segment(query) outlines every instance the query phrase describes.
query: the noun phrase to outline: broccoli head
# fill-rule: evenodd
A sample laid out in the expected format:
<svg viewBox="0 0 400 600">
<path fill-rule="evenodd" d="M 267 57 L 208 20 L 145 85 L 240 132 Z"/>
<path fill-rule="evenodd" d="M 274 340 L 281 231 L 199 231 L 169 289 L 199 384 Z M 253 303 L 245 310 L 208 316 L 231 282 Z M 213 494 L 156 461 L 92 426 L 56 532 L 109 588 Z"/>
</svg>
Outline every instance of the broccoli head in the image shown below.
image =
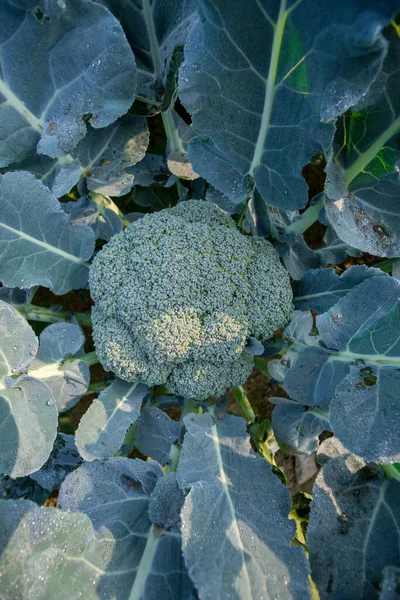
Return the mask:
<svg viewBox="0 0 400 600">
<path fill-rule="evenodd" d="M 97 354 L 105 369 L 110 370 L 126 381 L 139 381 L 148 385 L 165 384 L 170 391 L 184 397 L 200 400 L 221 394 L 228 388 L 243 384 L 253 369 L 254 359 L 248 348 L 248 337 L 255 337 L 261 341 L 269 339 L 277 329 L 289 320 L 292 309 L 292 294 L 289 277 L 272 245 L 264 239 L 242 235 L 234 221 L 216 206 L 203 201 L 191 200 L 153 214 L 148 214 L 114 237 L 96 256 L 90 269 L 90 286 L 95 305 L 92 310 L 93 333 Z"/>
</svg>

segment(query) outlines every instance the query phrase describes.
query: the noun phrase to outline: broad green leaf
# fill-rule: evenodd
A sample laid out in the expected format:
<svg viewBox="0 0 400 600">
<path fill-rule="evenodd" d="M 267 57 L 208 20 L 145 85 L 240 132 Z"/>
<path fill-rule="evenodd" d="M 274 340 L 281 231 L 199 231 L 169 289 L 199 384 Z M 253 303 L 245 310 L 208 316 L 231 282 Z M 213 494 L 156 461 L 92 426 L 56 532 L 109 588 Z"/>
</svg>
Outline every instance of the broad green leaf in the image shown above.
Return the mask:
<svg viewBox="0 0 400 600">
<path fill-rule="evenodd" d="M 349 267 L 340 277 L 333 268 L 325 269 L 318 269 L 307 271 L 301 280 L 292 282 L 295 307 L 300 310 L 312 309 L 320 314 L 327 311 L 330 308 L 342 297 L 357 285 L 361 283 L 367 278 L 379 276 L 385 276 L 384 272 L 376 268 L 369 268 L 363 264 Z"/>
<path fill-rule="evenodd" d="M 28 372 L 31 376 L 39 378 L 47 384 L 51 391 L 59 412 L 63 412 L 73 407 L 87 390 L 90 382 L 90 371 L 87 363 L 79 359 L 85 340 L 82 330 L 78 325 L 71 323 L 55 323 L 46 327 L 39 336 L 40 344 L 38 353 Z M 69 360 L 76 356 L 76 360 Z"/>
<path fill-rule="evenodd" d="M 400 566 L 399 536 L 400 508 L 400 473 L 398 478 L 387 475 L 384 470 L 375 464 L 369 464 L 345 451 L 343 454 L 329 460 L 318 476 L 314 489 L 310 521 L 308 526 L 307 545 L 309 549 L 313 580 L 317 586 L 321 600 L 371 600 L 378 599 L 380 586 L 388 566 Z"/>
<path fill-rule="evenodd" d="M 24 307 L 30 303 L 35 293 L 37 288 L 24 289 L 22 288 L 9 288 L 3 285 L 0 289 L 0 299 L 5 302 L 15 307 Z"/>
<path fill-rule="evenodd" d="M 166 529 L 179 531 L 180 521 L 180 515 L 184 502 L 184 496 L 176 480 L 176 473 L 169 473 L 158 480 L 150 498 L 149 509 L 149 517 L 152 522 Z"/>
<path fill-rule="evenodd" d="M 148 145 L 149 135 L 146 119 L 127 114 L 107 127 L 100 129 L 95 129 L 89 125 L 85 137 L 68 156 L 53 158 L 34 153 L 21 162 L 10 166 L 7 170 L 23 170 L 31 172 L 41 181 L 58 197 L 68 194 L 75 185 L 84 177 L 88 190 L 111 196 L 120 196 L 129 192 L 133 185 L 133 175 L 126 172 L 128 168 L 135 164 L 143 158 Z"/>
<path fill-rule="evenodd" d="M 50 492 L 59 488 L 67 475 L 78 467 L 83 462 L 76 447 L 73 435 L 67 435 L 60 432 L 57 435 L 53 449 L 46 463 L 37 471 L 31 474 L 31 479 L 37 482 L 43 488 Z"/>
<path fill-rule="evenodd" d="M 94 248 L 94 233 L 88 226 L 70 226 L 68 217 L 60 207 L 59 203 L 49 190 L 31 174 L 26 172 L 13 172 L 0 176 L 0 200 L 2 209 L 0 219 L 0 280 L 7 286 L 28 288 L 38 284 L 48 287 L 57 294 L 62 294 L 72 289 L 78 289 L 87 286 L 88 276 L 88 265 L 84 263 L 92 256 Z"/>
<path fill-rule="evenodd" d="M 21 477 L 35 472 L 45 463 L 49 456 L 57 433 L 58 415 L 50 389 L 42 382 L 29 376 L 20 376 L 10 388 L 0 389 L 0 426 L 1 430 L 0 445 L 0 473 L 4 473 L 14 477 Z"/>
<path fill-rule="evenodd" d="M 276 406 L 272 414 L 272 425 L 275 437 L 279 445 L 285 452 L 303 455 L 308 455 L 316 451 L 319 446 L 319 435 L 326 429 L 330 430 L 330 424 L 328 419 L 323 412 L 316 409 L 310 409 L 304 405 L 285 398 L 273 397 L 268 400 Z"/>
<path fill-rule="evenodd" d="M 2 167 L 20 161 L 36 152 L 53 157 L 68 155 L 86 134 L 86 118 L 89 114 L 89 123 L 96 128 L 105 127 L 127 112 L 135 97 L 136 79 L 135 61 L 120 24 L 103 6 L 90 1 L 70 0 L 63 2 L 48 0 L 39 12 L 35 3 L 16 3 L 11 0 L 4 0 L 0 7 L 0 21 L 7 24 L 0 36 L 0 55 L 1 59 L 0 80 L 0 163 Z"/>
<path fill-rule="evenodd" d="M 91 405 L 82 418 L 76 433 L 76 443 L 82 457 L 89 462 L 99 458 L 108 458 L 114 455 L 122 446 L 126 432 L 139 416 L 141 404 L 148 390 L 147 386 L 135 382 L 130 383 L 117 379 L 109 387 L 105 389 Z"/>
<path fill-rule="evenodd" d="M 209 414 L 193 415 L 185 417 L 186 433 L 177 472 L 177 481 L 184 492 L 189 491 L 181 514 L 182 522 L 183 553 L 188 570 L 202 600 L 221 598 L 241 599 L 278 597 L 282 599 L 309 598 L 308 583 L 308 565 L 303 549 L 292 547 L 290 543 L 294 535 L 294 522 L 287 519 L 290 508 L 290 496 L 288 491 L 273 473 L 268 462 L 252 451 L 245 421 L 239 417 L 225 415 L 215 423 Z"/>
<path fill-rule="evenodd" d="M 379 600 L 397 600 L 400 580 L 400 566 L 396 566 L 388 565 L 383 570 L 383 576 L 380 587 L 381 587 L 381 591 L 379 596 Z"/>
<path fill-rule="evenodd" d="M 186 38 L 194 9 L 194 4 L 193 0 L 137 0 L 126 0 L 122 3 L 118 0 L 102 0 L 102 4 L 108 7 L 122 24 L 136 60 L 137 66 L 137 94 L 145 102 L 159 104 L 163 101 L 166 108 L 175 96 L 175 85 L 178 68 L 182 59 L 182 48 Z"/>
<path fill-rule="evenodd" d="M 326 312 L 317 316 L 316 323 L 320 335 L 319 346 L 311 345 L 302 332 L 301 339 L 297 338 L 295 332 L 290 338 L 290 363 L 284 374 L 284 387 L 292 399 L 304 405 L 329 412 L 328 419 L 334 433 L 348 450 L 366 460 L 380 462 L 395 462 L 400 460 L 400 443 L 398 434 L 400 385 L 400 286 L 397 280 L 388 276 L 373 276 L 367 279 L 363 273 L 364 280 L 344 295 Z M 350 288 L 353 282 L 349 275 Z"/>
<path fill-rule="evenodd" d="M 112 539 L 103 538 L 94 531 L 89 516 L 65 512 L 55 508 L 41 508 L 29 500 L 20 500 L 14 501 L 0 500 L 0 589 L 3 597 L 15 600 L 45 600 L 52 598 L 59 600 L 70 600 L 80 596 L 86 600 L 112 598 L 112 587 L 115 583 L 115 577 L 106 578 L 98 593 L 99 583 L 113 554 L 114 546 Z"/>
<path fill-rule="evenodd" d="M 49 496 L 50 492 L 41 487 L 40 485 L 29 476 L 15 478 L 11 478 L 6 475 L 0 475 L 0 496 L 2 500 L 16 500 L 23 499 L 30 500 L 41 506 Z"/>
<path fill-rule="evenodd" d="M 181 537 L 173 523 L 166 523 L 162 529 L 151 521 L 148 515 L 149 504 L 156 502 L 164 506 L 165 514 L 172 514 L 176 507 L 176 495 L 169 499 L 159 488 L 153 499 L 159 480 L 165 476 L 157 463 L 121 458 L 113 458 L 104 463 L 97 461 L 83 465 L 66 478 L 60 490 L 59 506 L 64 509 L 83 512 L 89 516 L 95 529 L 107 544 L 111 542 L 114 551 L 107 561 L 99 564 L 102 571 L 97 576 L 99 580 L 97 587 L 84 598 L 114 598 L 117 591 L 121 600 L 157 600 L 162 597 L 168 600 L 188 600 L 193 589 L 186 571 L 181 551 Z M 167 501 L 171 501 L 171 511 L 166 510 Z M 98 562 L 102 561 L 102 553 L 96 557 Z"/>
<path fill-rule="evenodd" d="M 24 372 L 32 361 L 37 353 L 38 345 L 38 340 L 32 329 L 26 320 L 22 317 L 18 311 L 9 304 L 0 299 L 0 377 L 17 373 Z"/>
<path fill-rule="evenodd" d="M 178 179 L 170 173 L 167 165 L 165 156 L 146 153 L 145 157 L 138 163 L 134 166 L 129 168 L 128 172 L 134 175 L 133 186 L 139 185 L 145 187 L 155 184 L 164 185 L 168 188 Z"/>
<path fill-rule="evenodd" d="M 87 225 L 93 229 L 96 239 L 102 239 L 109 241 L 113 235 L 122 231 L 122 222 L 120 217 L 113 211 L 96 203 L 89 197 L 83 197 L 76 201 L 63 202 L 61 206 L 65 212 L 71 216 L 71 224 L 76 225 Z M 105 204 L 108 201 L 104 198 Z"/>
<path fill-rule="evenodd" d="M 400 101 L 398 92 L 400 84 L 400 73 L 398 67 L 400 59 L 400 37 L 394 26 L 385 31 L 389 41 L 389 52 L 384 63 L 382 70 L 366 96 L 339 120 L 330 159 L 327 168 L 327 178 L 325 192 L 325 206 L 329 220 L 339 236 L 344 241 L 374 255 L 395 257 L 400 255 L 400 212 L 399 208 L 400 182 L 399 178 L 400 158 L 399 138 L 400 134 Z"/>
<path fill-rule="evenodd" d="M 307 186 L 301 174 L 303 166 L 316 154 L 328 150 L 334 129 L 331 121 L 357 102 L 371 85 L 380 69 L 387 50 L 387 44 L 381 32 L 384 25 L 389 23 L 399 8 L 395 0 L 380 1 L 378 12 L 375 2 L 350 3 L 345 0 L 331 3 L 315 0 L 196 0 L 199 17 L 191 31 L 185 47 L 185 60 L 180 71 L 180 97 L 192 117 L 192 125 L 197 137 L 190 142 L 188 155 L 194 170 L 231 199 L 240 202 L 248 196 L 254 184 L 266 203 L 288 210 L 303 208 L 308 201 Z"/>
<path fill-rule="evenodd" d="M 172 420 L 166 413 L 157 408 L 144 408 L 141 413 L 136 426 L 134 443 L 136 448 L 143 454 L 155 460 L 163 466 L 169 462 L 171 446 L 176 443 L 179 435 L 180 427 L 180 423 Z"/>
</svg>

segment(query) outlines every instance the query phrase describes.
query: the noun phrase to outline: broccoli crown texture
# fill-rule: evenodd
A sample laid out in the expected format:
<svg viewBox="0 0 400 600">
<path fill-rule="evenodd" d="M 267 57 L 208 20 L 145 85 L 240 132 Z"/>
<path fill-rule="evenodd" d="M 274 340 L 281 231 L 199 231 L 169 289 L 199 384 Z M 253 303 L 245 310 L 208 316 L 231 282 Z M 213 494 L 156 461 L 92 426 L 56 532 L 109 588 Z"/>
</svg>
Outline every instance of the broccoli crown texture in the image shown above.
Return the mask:
<svg viewBox="0 0 400 600">
<path fill-rule="evenodd" d="M 228 388 L 243 384 L 252 371 L 254 359 L 245 349 L 250 335 L 264 341 L 289 320 L 292 309 L 292 293 L 288 274 L 280 263 L 278 255 L 270 243 L 260 238 L 243 236 L 233 220 L 214 205 L 198 200 L 192 200 L 153 214 L 148 214 L 117 235 L 97 254 L 90 271 L 90 286 L 95 305 L 92 311 L 94 341 L 99 359 L 105 368 L 127 381 L 139 381 L 149 385 L 166 384 L 170 391 L 184 397 L 200 400 L 221 394 Z"/>
</svg>

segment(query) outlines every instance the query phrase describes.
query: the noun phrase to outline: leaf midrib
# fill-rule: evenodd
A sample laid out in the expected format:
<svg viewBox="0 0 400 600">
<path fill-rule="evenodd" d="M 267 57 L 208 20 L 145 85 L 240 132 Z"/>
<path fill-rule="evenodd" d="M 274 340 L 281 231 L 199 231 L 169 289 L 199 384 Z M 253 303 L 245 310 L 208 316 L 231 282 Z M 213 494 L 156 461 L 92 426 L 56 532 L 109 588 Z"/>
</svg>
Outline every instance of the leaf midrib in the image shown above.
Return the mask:
<svg viewBox="0 0 400 600">
<path fill-rule="evenodd" d="M 0 78 L 0 93 L 6 98 L 6 103 L 15 108 L 15 109 L 32 127 L 34 129 L 40 134 L 42 133 L 42 126 L 41 122 L 25 105 L 12 91 L 6 83 Z"/>
<path fill-rule="evenodd" d="M 400 116 L 394 120 L 390 126 L 368 147 L 366 151 L 359 155 L 352 165 L 343 172 L 343 179 L 348 187 L 351 183 L 367 166 L 371 162 L 375 159 L 377 155 L 386 144 L 400 129 Z"/>
<path fill-rule="evenodd" d="M 65 259 L 83 266 L 89 267 L 89 265 L 77 257 L 38 239 L 31 236 L 27 234 L 20 230 L 17 230 L 12 227 L 7 225 L 4 223 L 0 223 L 0 228 L 3 228 L 11 232 L 17 236 L 17 238 L 21 238 L 27 241 L 45 249 L 47 251 L 58 255 Z M 2 240 L 8 242 L 14 240 Z"/>
<path fill-rule="evenodd" d="M 275 26 L 268 75 L 262 116 L 260 128 L 249 172 L 253 176 L 254 170 L 261 162 L 265 144 L 269 129 L 274 100 L 277 71 L 281 45 L 288 13 L 286 10 L 286 0 L 281 0 L 280 8 L 277 22 Z"/>
<path fill-rule="evenodd" d="M 244 555 L 245 551 L 237 522 L 236 512 L 230 494 L 227 480 L 225 474 L 224 468 L 218 436 L 218 432 L 215 423 L 211 429 L 211 436 L 215 450 L 221 485 L 227 500 L 232 519 L 232 523 L 237 535 L 238 542 L 238 550 L 240 551 L 242 558 L 242 563 L 245 576 L 247 583 L 247 588 L 250 594 L 251 592 L 251 578 L 248 571 L 246 559 Z"/>
</svg>

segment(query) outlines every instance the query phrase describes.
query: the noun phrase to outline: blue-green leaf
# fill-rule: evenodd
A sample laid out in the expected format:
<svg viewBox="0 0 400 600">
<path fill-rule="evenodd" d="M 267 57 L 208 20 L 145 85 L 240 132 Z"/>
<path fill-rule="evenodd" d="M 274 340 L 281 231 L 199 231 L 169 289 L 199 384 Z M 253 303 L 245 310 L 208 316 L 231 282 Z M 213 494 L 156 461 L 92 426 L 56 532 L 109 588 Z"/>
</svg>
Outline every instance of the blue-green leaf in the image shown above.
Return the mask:
<svg viewBox="0 0 400 600">
<path fill-rule="evenodd" d="M 384 272 L 376 268 L 369 268 L 364 265 L 358 265 L 349 267 L 340 277 L 333 268 L 325 269 L 319 269 L 307 271 L 301 280 L 292 282 L 295 307 L 300 310 L 312 309 L 320 314 L 325 312 L 335 304 L 340 298 L 346 294 L 357 285 L 361 283 L 366 279 L 379 276 L 385 276 Z"/>
<path fill-rule="evenodd" d="M 95 129 L 89 125 L 85 137 L 69 155 L 57 158 L 51 158 L 35 153 L 19 163 L 11 165 L 7 170 L 25 170 L 31 172 L 41 181 L 58 197 L 68 194 L 73 187 L 84 177 L 88 190 L 111 196 L 120 196 L 129 192 L 133 185 L 133 175 L 127 172 L 128 168 L 135 164 L 143 158 L 148 144 L 149 136 L 146 119 L 128 114 L 107 127 L 100 129 Z"/>
<path fill-rule="evenodd" d="M 58 415 L 50 389 L 42 382 L 29 376 L 20 376 L 10 388 L 0 387 L 0 426 L 2 430 L 0 441 L 0 473 L 4 473 L 14 477 L 21 477 L 35 472 L 45 463 L 49 456 L 57 433 Z"/>
<path fill-rule="evenodd" d="M 177 70 L 182 59 L 182 47 L 185 41 L 194 8 L 194 0 L 170 0 L 166 2 L 162 0 L 126 0 L 121 4 L 120 0 L 102 0 L 103 4 L 107 6 L 121 22 L 136 59 L 137 65 L 138 88 L 137 93 L 142 100 L 148 103 L 160 104 L 165 95 L 174 97 L 174 89 L 167 91 L 168 83 L 174 88 Z"/>
<path fill-rule="evenodd" d="M 351 3 L 344 1 L 322 4 L 317 0 L 302 0 L 298 2 L 283 0 L 196 0 L 199 17 L 190 33 L 185 48 L 185 60 L 180 72 L 180 97 L 192 116 L 193 129 L 198 135 L 189 143 L 189 158 L 195 171 L 233 200 L 241 201 L 248 195 L 254 181 L 265 202 L 286 209 L 300 209 L 307 203 L 307 186 L 301 174 L 302 168 L 314 154 L 326 150 L 329 146 L 333 132 L 332 120 L 358 101 L 371 85 L 380 69 L 387 50 L 387 43 L 381 33 L 383 26 L 391 21 L 398 8 L 397 2 L 388 0 L 380 3 L 377 11 L 375 2 Z"/>
<path fill-rule="evenodd" d="M 29 476 L 14 478 L 4 475 L 0 475 L 0 498 L 4 500 L 16 500 L 23 499 L 30 500 L 41 506 L 49 496 L 50 492 L 42 487 Z M 1 580 L 1 574 L 0 576 L 0 582 Z"/>
<path fill-rule="evenodd" d="M 291 363 L 284 374 L 284 387 L 292 399 L 305 405 L 329 411 L 329 421 L 333 431 L 348 450 L 369 461 L 392 462 L 400 460 L 400 443 L 398 434 L 400 385 L 399 369 L 400 363 L 400 283 L 390 276 L 372 276 L 359 283 L 326 312 L 317 317 L 316 322 L 320 335 L 319 346 L 310 346 L 303 334 L 301 341 L 294 336 L 290 340 Z"/>
<path fill-rule="evenodd" d="M 26 172 L 13 172 L 0 176 L 0 200 L 2 208 L 0 222 L 0 280 L 6 285 L 12 287 L 31 287 L 35 285 L 42 285 L 48 287 L 57 294 L 62 294 L 72 289 L 77 289 L 88 286 L 88 265 L 84 263 L 92 256 L 94 248 L 94 235 L 92 230 L 85 226 L 70 226 L 68 217 L 60 207 L 58 202 L 48 189 L 31 174 Z"/>
<path fill-rule="evenodd" d="M 305 405 L 284 398 L 275 397 L 268 400 L 276 406 L 272 414 L 272 424 L 275 437 L 280 447 L 286 452 L 291 453 L 308 455 L 317 450 L 319 445 L 319 440 L 318 436 L 325 430 L 330 430 L 330 425 L 327 416 L 321 411 L 314 409 L 309 410 Z"/>
<path fill-rule="evenodd" d="M 139 416 L 141 404 L 148 390 L 147 386 L 135 383 L 129 383 L 116 379 L 109 387 L 105 389 L 91 405 L 82 418 L 76 433 L 76 444 L 82 457 L 89 462 L 99 458 L 108 458 L 114 455 L 122 446 L 126 432 Z"/>
<path fill-rule="evenodd" d="M 65 512 L 54 508 L 41 508 L 29 500 L 0 500 L 0 588 L 4 597 L 16 600 L 43 600 L 47 598 L 57 598 L 57 600 L 67 600 L 81 595 L 86 600 L 94 600 L 110 597 L 111 587 L 116 585 L 115 577 L 105 578 L 105 587 L 99 583 L 106 570 L 107 561 L 111 560 L 114 548 L 113 541 L 97 535 L 89 517 L 85 515 Z"/>
<path fill-rule="evenodd" d="M 290 508 L 289 492 L 272 472 L 270 464 L 251 450 L 249 437 L 245 431 L 246 423 L 242 418 L 225 415 L 215 423 L 209 414 L 199 415 L 188 415 L 185 419 L 186 433 L 177 472 L 177 480 L 183 492 L 190 490 L 185 502 L 182 513 L 183 552 L 190 575 L 202 599 L 210 600 L 216 597 L 242 599 L 278 596 L 283 599 L 300 598 L 309 599 L 307 562 L 303 549 L 289 545 L 294 534 L 294 523 L 287 518 Z"/>
<path fill-rule="evenodd" d="M 68 3 L 48 0 L 40 21 L 35 3 L 16 3 L 10 0 L 4 0 L 0 7 L 0 21 L 9 25 L 1 33 L 0 44 L 1 69 L 0 74 L 0 165 L 4 166 L 20 161 L 33 154 L 37 148 L 38 152 L 53 157 L 68 155 L 86 134 L 85 116 L 90 115 L 89 122 L 95 128 L 105 127 L 127 112 L 135 97 L 136 79 L 136 68 L 134 58 L 119 22 L 102 6 L 90 1 L 68 0 Z"/>
<path fill-rule="evenodd" d="M 169 461 L 171 446 L 177 442 L 180 429 L 180 423 L 172 420 L 167 414 L 158 408 L 146 408 L 142 410 L 137 422 L 134 442 L 137 449 L 143 454 L 150 457 L 155 460 L 163 466 Z"/>
<path fill-rule="evenodd" d="M 181 538 L 176 530 L 162 529 L 151 521 L 148 515 L 150 501 L 154 501 L 158 482 L 164 477 L 161 468 L 157 463 L 121 458 L 113 458 L 104 463 L 97 461 L 84 464 L 66 478 L 60 489 L 59 506 L 70 511 L 81 511 L 90 516 L 94 528 L 102 538 L 105 550 L 110 543 L 113 553 L 107 555 L 98 548 L 94 564 L 100 569 L 85 574 L 82 586 L 95 575 L 98 585 L 84 598 L 112 598 L 118 589 L 121 598 L 152 600 L 164 597 L 169 600 L 188 600 L 193 590 L 185 568 L 181 550 Z M 171 500 L 172 508 L 176 506 L 175 496 Z M 66 574 L 65 587 L 69 583 Z M 169 500 L 164 495 L 164 503 Z"/>
<path fill-rule="evenodd" d="M 312 507 L 307 537 L 307 546 L 309 550 L 313 579 L 317 586 L 321 600 L 378 600 L 380 584 L 385 575 L 385 566 L 400 566 L 399 543 L 400 539 L 398 525 L 400 518 L 400 479 L 385 476 L 385 471 L 375 464 L 367 464 L 362 460 L 345 452 L 327 462 L 318 476 L 314 489 Z"/>
<path fill-rule="evenodd" d="M 0 299 L 0 378 L 15 373 L 24 372 L 32 361 L 37 353 L 38 345 L 38 340 L 32 329 L 26 320 L 22 317 L 18 311 L 9 304 Z"/>
<path fill-rule="evenodd" d="M 366 96 L 339 120 L 331 155 L 327 168 L 327 179 L 325 191 L 325 206 L 328 218 L 342 240 L 374 255 L 395 257 L 400 255 L 400 213 L 398 200 L 400 193 L 399 168 L 400 162 L 400 149 L 398 143 L 400 131 L 400 100 L 398 92 L 400 84 L 400 73 L 398 67 L 400 59 L 400 39 L 396 27 L 392 26 L 385 32 L 390 42 L 389 52 L 379 75 Z"/>
<path fill-rule="evenodd" d="M 94 232 L 96 239 L 102 239 L 109 241 L 113 235 L 122 231 L 122 222 L 119 216 L 114 211 L 98 205 L 90 198 L 83 197 L 76 201 L 65 202 L 61 205 L 64 211 L 71 216 L 70 223 L 74 225 L 85 225 L 91 227 Z"/>
<path fill-rule="evenodd" d="M 46 327 L 40 335 L 40 346 L 36 357 L 29 370 L 29 374 L 44 381 L 51 390 L 54 399 L 59 412 L 63 412 L 73 407 L 87 390 L 90 382 L 90 372 L 88 364 L 78 358 L 82 351 L 85 340 L 82 330 L 78 325 L 71 323 L 55 323 Z M 70 360 L 75 356 L 77 360 Z"/>
<path fill-rule="evenodd" d="M 184 495 L 179 487 L 176 478 L 176 473 L 169 473 L 158 480 L 150 498 L 149 509 L 149 517 L 152 522 L 168 530 L 172 530 L 179 532 L 181 510 L 184 502 Z"/>
<path fill-rule="evenodd" d="M 74 436 L 64 434 L 59 432 L 55 441 L 53 449 L 46 463 L 37 471 L 31 474 L 31 479 L 37 482 L 43 488 L 50 492 L 59 488 L 67 475 L 78 467 L 83 462 L 75 445 Z"/>
</svg>

